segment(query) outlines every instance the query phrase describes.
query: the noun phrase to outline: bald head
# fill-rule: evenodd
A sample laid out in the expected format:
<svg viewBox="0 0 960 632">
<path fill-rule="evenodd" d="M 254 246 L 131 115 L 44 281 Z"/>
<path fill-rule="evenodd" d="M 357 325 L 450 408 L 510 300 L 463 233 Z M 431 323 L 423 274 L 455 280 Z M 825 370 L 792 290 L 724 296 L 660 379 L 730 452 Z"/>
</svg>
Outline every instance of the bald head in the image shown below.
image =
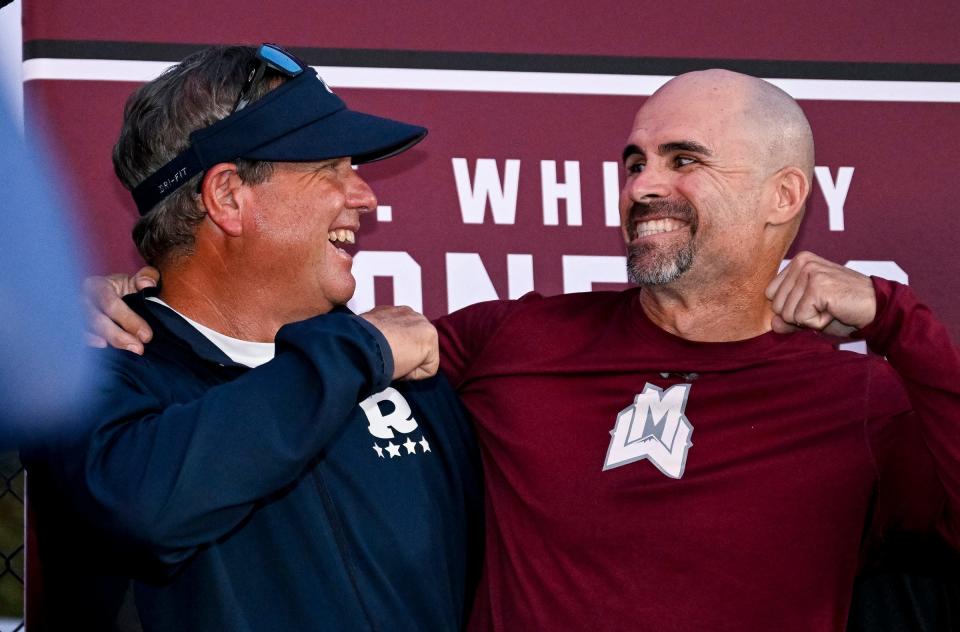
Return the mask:
<svg viewBox="0 0 960 632">
<path fill-rule="evenodd" d="M 814 159 L 812 132 L 804 113 L 792 98 L 774 85 L 754 77 L 723 70 L 710 70 L 683 74 L 669 81 L 644 102 L 636 116 L 623 155 L 627 177 L 620 200 L 622 229 L 628 248 L 632 279 L 650 286 L 655 278 L 663 285 L 678 283 L 701 287 L 714 287 L 718 282 L 750 284 L 751 280 L 776 273 L 776 268 L 799 229 L 812 182 Z M 672 276 L 658 274 L 666 270 L 665 263 L 669 263 Z"/>
<path fill-rule="evenodd" d="M 762 160 L 764 176 L 788 166 L 800 168 L 812 180 L 814 164 L 814 148 L 812 131 L 805 115 L 795 100 L 785 92 L 767 81 L 721 68 L 682 74 L 669 81 L 652 95 L 641 111 L 648 106 L 656 107 L 666 100 L 674 103 L 678 100 L 699 103 L 709 108 L 711 113 L 724 125 L 736 125 L 747 139 L 753 141 L 760 154 L 756 158 Z"/>
</svg>

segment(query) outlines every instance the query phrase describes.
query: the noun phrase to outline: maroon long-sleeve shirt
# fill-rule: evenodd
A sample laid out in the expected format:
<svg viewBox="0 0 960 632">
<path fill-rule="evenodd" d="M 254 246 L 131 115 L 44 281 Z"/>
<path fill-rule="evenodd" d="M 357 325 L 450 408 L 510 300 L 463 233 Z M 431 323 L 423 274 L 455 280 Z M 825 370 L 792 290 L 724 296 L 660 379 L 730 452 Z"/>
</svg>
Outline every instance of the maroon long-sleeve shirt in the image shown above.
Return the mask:
<svg viewBox="0 0 960 632">
<path fill-rule="evenodd" d="M 788 335 L 771 333 L 736 343 L 695 343 L 670 335 L 647 320 L 639 304 L 639 290 L 490 302 L 467 308 L 438 321 L 444 365 L 476 422 L 485 462 L 487 498 L 486 564 L 471 628 L 477 630 L 815 631 L 844 630 L 855 572 L 870 542 L 896 529 L 939 530 L 955 547 L 960 544 L 960 355 L 945 329 L 906 287 L 874 278 L 878 299 L 877 320 L 861 332 L 872 348 L 889 359 L 836 350 L 828 339 L 809 331 Z"/>
</svg>

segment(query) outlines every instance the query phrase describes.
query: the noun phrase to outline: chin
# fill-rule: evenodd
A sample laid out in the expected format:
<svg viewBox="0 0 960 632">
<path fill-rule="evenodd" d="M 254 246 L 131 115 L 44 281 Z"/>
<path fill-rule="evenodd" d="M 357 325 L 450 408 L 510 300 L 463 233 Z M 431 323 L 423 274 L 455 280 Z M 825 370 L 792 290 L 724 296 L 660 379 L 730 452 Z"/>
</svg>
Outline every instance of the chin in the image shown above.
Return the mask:
<svg viewBox="0 0 960 632">
<path fill-rule="evenodd" d="M 344 305 L 353 297 L 356 287 L 356 283 L 351 275 L 349 282 L 341 282 L 332 287 L 327 287 L 323 293 L 325 299 L 334 307 Z"/>
<path fill-rule="evenodd" d="M 664 252 L 646 248 L 630 248 L 628 253 L 627 272 L 629 281 L 640 286 L 648 286 L 665 285 L 673 282 L 680 278 L 692 266 L 694 255 L 693 248 L 688 245 L 673 252 Z"/>
</svg>

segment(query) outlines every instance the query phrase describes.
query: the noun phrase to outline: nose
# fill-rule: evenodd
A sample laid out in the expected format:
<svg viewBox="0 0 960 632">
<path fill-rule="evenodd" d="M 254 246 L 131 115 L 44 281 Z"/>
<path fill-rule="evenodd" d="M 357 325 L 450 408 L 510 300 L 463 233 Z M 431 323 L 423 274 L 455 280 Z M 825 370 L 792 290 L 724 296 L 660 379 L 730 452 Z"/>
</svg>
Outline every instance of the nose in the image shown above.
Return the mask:
<svg viewBox="0 0 960 632">
<path fill-rule="evenodd" d="M 377 207 L 377 198 L 370 186 L 359 174 L 356 169 L 351 169 L 352 176 L 349 180 L 347 188 L 347 194 L 346 207 L 355 209 L 360 213 L 368 213 L 374 211 Z"/>
<path fill-rule="evenodd" d="M 627 232 L 627 224 L 631 210 L 636 203 L 645 203 L 657 198 L 664 198 L 669 196 L 669 188 L 666 174 L 655 166 L 647 164 L 643 171 L 628 175 L 621 192 L 619 208 L 622 229 Z"/>
<path fill-rule="evenodd" d="M 631 202 L 642 202 L 650 199 L 668 197 L 669 191 L 666 169 L 659 168 L 656 164 L 647 164 L 643 170 L 627 178 L 624 188 L 624 197 Z"/>
</svg>

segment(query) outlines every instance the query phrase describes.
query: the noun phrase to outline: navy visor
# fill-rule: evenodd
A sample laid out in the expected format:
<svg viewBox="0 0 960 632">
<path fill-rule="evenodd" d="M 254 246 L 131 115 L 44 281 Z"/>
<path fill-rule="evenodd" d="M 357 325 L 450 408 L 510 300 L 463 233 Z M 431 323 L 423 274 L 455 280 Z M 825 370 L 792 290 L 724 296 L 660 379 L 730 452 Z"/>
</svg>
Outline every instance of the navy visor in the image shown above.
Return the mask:
<svg viewBox="0 0 960 632">
<path fill-rule="evenodd" d="M 132 193 L 140 214 L 144 215 L 194 176 L 219 163 L 242 159 L 270 161 L 315 161 L 349 156 L 354 164 L 368 163 L 401 153 L 423 139 L 427 133 L 426 128 L 350 110 L 338 96 L 333 94 L 312 68 L 306 67 L 302 73 L 242 109 L 207 127 L 191 133 L 189 147 L 135 187 Z"/>
</svg>

